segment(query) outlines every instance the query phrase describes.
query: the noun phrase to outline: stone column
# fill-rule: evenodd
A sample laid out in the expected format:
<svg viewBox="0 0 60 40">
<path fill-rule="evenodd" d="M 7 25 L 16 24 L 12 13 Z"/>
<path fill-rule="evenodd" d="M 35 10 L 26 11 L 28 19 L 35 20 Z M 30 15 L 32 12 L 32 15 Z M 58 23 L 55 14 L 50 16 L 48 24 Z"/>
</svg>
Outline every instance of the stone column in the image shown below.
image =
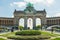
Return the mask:
<svg viewBox="0 0 60 40">
<path fill-rule="evenodd" d="M 43 19 L 41 17 L 41 28 L 42 30 L 43 23 Z"/>
<path fill-rule="evenodd" d="M 19 22 L 18 17 L 15 17 L 14 20 L 14 26 L 17 27 L 19 26 Z"/>
<path fill-rule="evenodd" d="M 36 29 L 36 19 L 37 18 L 33 17 L 33 29 Z"/>
<path fill-rule="evenodd" d="M 41 27 L 44 27 L 46 26 L 46 18 L 42 18 L 41 21 Z M 41 29 L 42 29 L 43 28 L 41 28 Z"/>
<path fill-rule="evenodd" d="M 25 17 L 24 20 L 24 29 L 27 30 L 27 17 Z"/>
</svg>

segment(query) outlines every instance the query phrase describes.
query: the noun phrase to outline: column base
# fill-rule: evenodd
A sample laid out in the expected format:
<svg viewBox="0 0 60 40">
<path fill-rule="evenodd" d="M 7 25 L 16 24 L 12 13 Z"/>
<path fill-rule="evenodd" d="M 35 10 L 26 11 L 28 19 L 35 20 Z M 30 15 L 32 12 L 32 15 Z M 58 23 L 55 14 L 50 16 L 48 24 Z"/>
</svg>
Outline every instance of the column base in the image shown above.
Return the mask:
<svg viewBox="0 0 60 40">
<path fill-rule="evenodd" d="M 29 28 L 25 27 L 24 26 L 24 30 L 27 30 Z"/>
<path fill-rule="evenodd" d="M 33 30 L 36 30 L 36 27 L 33 27 Z"/>
</svg>

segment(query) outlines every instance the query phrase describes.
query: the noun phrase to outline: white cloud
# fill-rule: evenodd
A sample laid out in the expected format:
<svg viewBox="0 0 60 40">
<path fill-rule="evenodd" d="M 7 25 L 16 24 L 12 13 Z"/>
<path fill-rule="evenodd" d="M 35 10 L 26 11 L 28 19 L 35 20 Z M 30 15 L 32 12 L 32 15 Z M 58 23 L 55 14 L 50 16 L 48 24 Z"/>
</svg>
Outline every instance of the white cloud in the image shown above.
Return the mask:
<svg viewBox="0 0 60 40">
<path fill-rule="evenodd" d="M 49 6 L 53 4 L 54 2 L 54 0 L 24 0 L 24 2 L 14 2 L 10 4 L 10 6 L 14 6 L 21 7 L 26 6 L 26 3 L 30 3 L 29 2 L 33 4 L 38 4 L 36 3 L 43 4 Z"/>
<path fill-rule="evenodd" d="M 60 12 L 56 13 L 53 15 L 46 15 L 46 17 L 60 17 L 60 13 L 58 13 Z"/>
<path fill-rule="evenodd" d="M 52 4 L 54 1 L 55 0 L 46 0 L 48 4 Z"/>
<path fill-rule="evenodd" d="M 48 14 L 46 17 L 50 17 Z"/>
<path fill-rule="evenodd" d="M 12 19 L 14 17 L 12 14 Z"/>
<path fill-rule="evenodd" d="M 13 6 L 12 2 L 10 5 L 11 6 Z"/>
<path fill-rule="evenodd" d="M 26 2 L 14 2 L 9 5 L 12 6 L 22 7 L 26 5 Z"/>
<path fill-rule="evenodd" d="M 34 4 L 39 3 L 40 3 L 44 4 L 48 6 L 53 4 L 54 2 L 54 0 L 24 0 L 25 2 L 29 2 Z"/>
<path fill-rule="evenodd" d="M 60 13 L 56 13 L 54 16 L 56 17 L 60 16 Z"/>
<path fill-rule="evenodd" d="M 49 6 L 53 4 L 55 0 L 46 0 L 46 5 Z"/>
<path fill-rule="evenodd" d="M 29 2 L 35 4 L 36 3 L 43 2 L 43 0 L 24 0 L 25 2 Z"/>
</svg>

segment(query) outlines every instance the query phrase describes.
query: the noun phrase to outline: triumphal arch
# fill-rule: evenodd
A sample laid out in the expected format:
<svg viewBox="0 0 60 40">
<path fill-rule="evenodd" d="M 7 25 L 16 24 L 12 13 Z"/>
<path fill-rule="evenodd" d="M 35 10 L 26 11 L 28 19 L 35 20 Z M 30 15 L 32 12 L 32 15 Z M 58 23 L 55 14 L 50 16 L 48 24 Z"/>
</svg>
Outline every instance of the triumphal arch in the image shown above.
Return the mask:
<svg viewBox="0 0 60 40">
<path fill-rule="evenodd" d="M 33 29 L 37 28 L 36 27 L 36 18 L 40 18 L 41 20 L 41 26 L 45 26 L 46 24 L 46 13 L 45 9 L 43 10 L 38 11 L 34 9 L 33 5 L 30 3 L 28 3 L 26 8 L 22 11 L 16 11 L 15 9 L 14 16 L 14 22 L 15 26 L 19 26 L 19 20 L 20 18 L 24 18 L 24 29 L 27 29 L 27 20 L 28 18 L 32 18 L 33 20 Z"/>
</svg>

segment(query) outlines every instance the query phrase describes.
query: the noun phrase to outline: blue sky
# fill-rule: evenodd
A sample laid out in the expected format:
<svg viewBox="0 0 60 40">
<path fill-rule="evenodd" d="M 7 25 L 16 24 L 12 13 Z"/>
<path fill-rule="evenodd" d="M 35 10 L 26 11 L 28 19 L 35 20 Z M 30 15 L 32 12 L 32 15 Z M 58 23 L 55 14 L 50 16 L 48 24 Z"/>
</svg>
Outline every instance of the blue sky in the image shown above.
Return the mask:
<svg viewBox="0 0 60 40">
<path fill-rule="evenodd" d="M 47 17 L 56 17 L 60 16 L 60 0 L 0 0 L 0 17 L 13 17 L 13 14 L 15 9 L 18 10 L 24 10 L 26 6 L 26 4 L 30 2 L 31 3 L 32 3 L 35 9 L 38 10 L 44 10 L 45 8 L 47 15 Z M 39 24 L 39 21 L 37 21 L 37 24 Z M 21 25 L 23 25 L 22 23 Z M 21 20 L 21 22 L 22 22 L 22 21 Z"/>
<path fill-rule="evenodd" d="M 0 17 L 13 17 L 13 13 L 15 9 L 18 10 L 24 10 L 24 8 L 25 8 L 27 3 L 29 3 L 29 2 L 33 4 L 35 9 L 37 10 L 41 10 L 46 9 L 47 15 L 49 17 L 51 17 L 60 16 L 60 0 L 0 0 Z"/>
</svg>

